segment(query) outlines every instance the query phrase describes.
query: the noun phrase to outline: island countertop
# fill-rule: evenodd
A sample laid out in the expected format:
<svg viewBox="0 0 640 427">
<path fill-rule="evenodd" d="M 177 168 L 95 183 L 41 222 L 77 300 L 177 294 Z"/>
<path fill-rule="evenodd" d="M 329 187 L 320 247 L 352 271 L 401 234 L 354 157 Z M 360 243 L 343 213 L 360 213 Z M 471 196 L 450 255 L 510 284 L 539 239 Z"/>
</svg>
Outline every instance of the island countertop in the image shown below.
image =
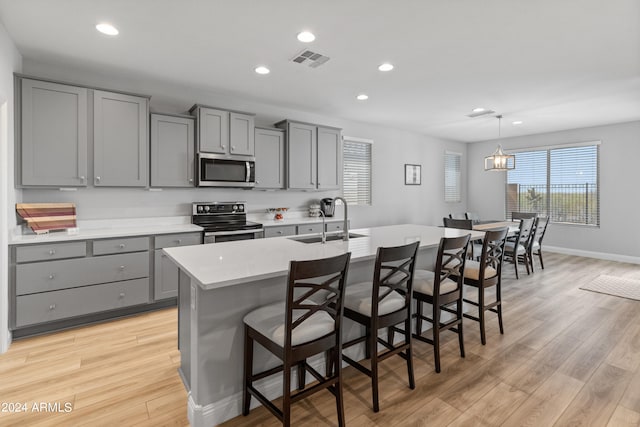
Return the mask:
<svg viewBox="0 0 640 427">
<path fill-rule="evenodd" d="M 419 240 L 421 248 L 432 248 L 438 245 L 441 237 L 455 237 L 470 234 L 472 239 L 483 238 L 484 232 L 409 224 L 396 225 L 350 230 L 351 233 L 364 235 L 364 237 L 352 238 L 347 242 L 341 240 L 310 244 L 297 241 L 289 237 L 283 237 L 238 241 L 172 248 L 162 250 L 187 274 L 202 288 L 206 290 L 246 283 L 247 279 L 258 280 L 287 275 L 290 260 L 305 260 L 329 257 L 351 252 L 351 262 L 368 260 L 374 258 L 378 247 L 383 246 L 387 247 L 404 245 Z"/>
</svg>

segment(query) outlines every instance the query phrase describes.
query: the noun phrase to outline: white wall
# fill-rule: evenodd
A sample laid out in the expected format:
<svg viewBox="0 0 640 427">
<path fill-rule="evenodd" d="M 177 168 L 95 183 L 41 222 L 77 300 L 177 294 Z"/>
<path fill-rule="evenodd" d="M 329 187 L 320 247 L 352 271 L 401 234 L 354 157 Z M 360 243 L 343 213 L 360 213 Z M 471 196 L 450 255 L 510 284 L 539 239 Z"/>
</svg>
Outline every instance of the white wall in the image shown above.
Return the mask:
<svg viewBox="0 0 640 427">
<path fill-rule="evenodd" d="M 172 83 L 157 81 L 138 75 L 131 75 L 118 70 L 102 70 L 71 68 L 63 64 L 24 59 L 24 73 L 28 75 L 151 95 L 151 111 L 183 113 L 196 103 L 256 113 L 257 125 L 269 126 L 285 118 L 328 125 L 343 128 L 343 135 L 373 139 L 373 207 L 354 206 L 349 210 L 353 227 L 359 227 L 406 222 L 426 224 L 440 224 L 442 216 L 450 212 L 465 211 L 466 203 L 444 204 L 444 182 L 443 159 L 445 149 L 466 153 L 466 144 L 436 139 L 424 135 L 326 116 L 211 92 L 189 86 L 187 82 Z M 305 211 L 309 203 L 320 198 L 338 195 L 338 192 L 298 192 L 288 191 L 268 192 L 252 190 L 220 189 L 177 189 L 154 192 L 138 189 L 101 189 L 88 188 L 72 192 L 61 192 L 57 190 L 23 190 L 23 200 L 27 202 L 62 201 L 76 202 L 79 219 L 157 216 L 190 215 L 190 202 L 209 200 L 243 200 L 248 201 L 250 212 L 261 212 L 267 207 L 287 207 Z M 404 163 L 422 164 L 422 186 L 404 186 Z M 462 180 L 466 183 L 466 175 L 464 171 Z"/>
<path fill-rule="evenodd" d="M 15 222 L 14 203 L 19 200 L 20 192 L 13 191 L 14 181 L 13 142 L 14 138 L 13 83 L 13 72 L 20 71 L 23 59 L 0 21 L 0 353 L 7 351 L 10 338 L 8 327 L 8 249 L 7 244 L 9 225 Z"/>
<path fill-rule="evenodd" d="M 505 150 L 600 140 L 601 144 L 600 151 L 600 216 L 601 224 L 599 228 L 571 225 L 551 224 L 545 237 L 545 245 L 564 248 L 579 254 L 583 251 L 601 255 L 613 255 L 616 259 L 640 260 L 639 232 L 635 223 L 635 216 L 640 210 L 640 199 L 637 187 L 640 182 L 640 121 L 504 139 L 500 141 Z M 469 196 L 467 200 L 469 209 L 479 212 L 482 218 L 505 218 L 505 201 L 504 186 L 506 177 L 504 172 L 484 172 L 483 167 L 483 158 L 495 151 L 498 141 L 488 141 L 481 143 L 469 144 L 468 151 L 469 166 L 468 171 Z"/>
</svg>

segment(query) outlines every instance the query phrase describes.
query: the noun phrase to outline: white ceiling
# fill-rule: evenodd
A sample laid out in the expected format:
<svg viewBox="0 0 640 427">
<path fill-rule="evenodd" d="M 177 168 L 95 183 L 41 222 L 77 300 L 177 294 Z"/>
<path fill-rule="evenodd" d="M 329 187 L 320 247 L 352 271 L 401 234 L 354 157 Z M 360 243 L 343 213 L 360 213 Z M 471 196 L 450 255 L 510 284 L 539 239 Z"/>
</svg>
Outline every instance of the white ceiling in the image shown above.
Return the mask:
<svg viewBox="0 0 640 427">
<path fill-rule="evenodd" d="M 132 73 L 280 105 L 355 120 L 387 125 L 460 141 L 478 141 L 497 137 L 497 120 L 490 117 L 471 119 L 464 116 L 474 107 L 488 107 L 504 115 L 502 136 L 515 136 L 640 119 L 640 0 L 268 0 L 0 0 L 0 18 L 25 58 L 56 61 Z M 290 62 L 291 57 L 305 47 L 331 57 L 330 61 L 316 69 Z M 93 27 L 104 20 L 113 23 L 121 34 L 112 38 L 99 34 Z M 302 44 L 295 35 L 306 28 L 318 36 L 314 43 Z M 387 60 L 397 67 L 390 73 L 380 73 L 376 67 Z M 254 68 L 264 63 L 272 70 L 266 77 L 255 74 Z M 367 102 L 356 101 L 355 96 L 363 91 L 371 97 Z M 523 126 L 511 126 L 512 120 L 524 120 Z"/>
</svg>

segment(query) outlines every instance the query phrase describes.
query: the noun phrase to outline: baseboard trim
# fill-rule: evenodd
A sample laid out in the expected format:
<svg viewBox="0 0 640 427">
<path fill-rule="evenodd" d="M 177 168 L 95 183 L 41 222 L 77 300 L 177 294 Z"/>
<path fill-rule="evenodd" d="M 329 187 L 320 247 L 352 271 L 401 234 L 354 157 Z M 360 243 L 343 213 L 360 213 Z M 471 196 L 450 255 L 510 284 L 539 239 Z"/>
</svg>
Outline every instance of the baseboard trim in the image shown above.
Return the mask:
<svg viewBox="0 0 640 427">
<path fill-rule="evenodd" d="M 8 329 L 4 335 L 5 340 L 0 341 L 0 354 L 7 352 L 12 342 L 12 332 Z"/>
<path fill-rule="evenodd" d="M 636 264 L 640 264 L 640 257 L 629 256 L 625 255 L 581 250 L 577 249 L 549 246 L 544 245 L 543 248 L 543 252 L 545 251 L 564 254 L 605 260 L 629 263 Z"/>
</svg>

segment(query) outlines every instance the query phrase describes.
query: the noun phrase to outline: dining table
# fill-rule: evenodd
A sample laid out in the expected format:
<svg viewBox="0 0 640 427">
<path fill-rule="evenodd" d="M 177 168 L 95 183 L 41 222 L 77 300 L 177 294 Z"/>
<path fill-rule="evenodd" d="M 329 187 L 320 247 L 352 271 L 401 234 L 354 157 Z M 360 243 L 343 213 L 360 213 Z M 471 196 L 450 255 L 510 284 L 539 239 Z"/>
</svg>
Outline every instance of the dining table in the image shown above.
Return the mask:
<svg viewBox="0 0 640 427">
<path fill-rule="evenodd" d="M 485 231 L 499 228 L 508 227 L 509 231 L 509 234 L 513 234 L 517 233 L 519 229 L 520 221 L 494 220 L 484 220 L 482 221 L 478 221 L 473 224 L 473 230 L 478 231 Z"/>
</svg>

